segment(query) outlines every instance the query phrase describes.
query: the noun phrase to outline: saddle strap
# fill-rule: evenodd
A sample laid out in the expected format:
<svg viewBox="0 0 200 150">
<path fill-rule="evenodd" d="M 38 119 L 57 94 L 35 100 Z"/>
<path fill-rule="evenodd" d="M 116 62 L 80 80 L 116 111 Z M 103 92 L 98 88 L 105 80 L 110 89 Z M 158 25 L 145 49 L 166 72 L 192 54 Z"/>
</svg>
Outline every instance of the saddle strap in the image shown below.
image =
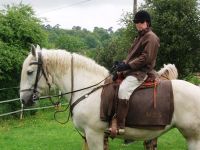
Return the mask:
<svg viewBox="0 0 200 150">
<path fill-rule="evenodd" d="M 157 84 L 158 84 L 155 80 L 154 85 L 154 90 L 153 101 L 154 109 L 156 109 L 157 105 Z"/>
<path fill-rule="evenodd" d="M 145 82 L 138 88 L 141 89 L 150 88 L 154 88 L 153 95 L 153 100 L 152 98 L 153 104 L 154 109 L 156 109 L 157 105 L 157 87 L 159 83 L 159 81 L 157 80 L 153 80 L 155 81 Z"/>
</svg>

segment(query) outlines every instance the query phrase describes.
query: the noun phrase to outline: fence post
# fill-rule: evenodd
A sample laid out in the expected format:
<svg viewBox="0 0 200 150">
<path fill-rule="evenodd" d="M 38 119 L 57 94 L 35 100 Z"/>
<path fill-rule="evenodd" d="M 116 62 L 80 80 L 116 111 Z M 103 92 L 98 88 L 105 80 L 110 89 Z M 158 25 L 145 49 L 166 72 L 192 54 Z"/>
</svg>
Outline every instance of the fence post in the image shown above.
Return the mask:
<svg viewBox="0 0 200 150">
<path fill-rule="evenodd" d="M 20 116 L 20 120 L 23 119 L 23 111 L 24 107 L 23 109 L 23 103 L 21 103 L 21 111 Z"/>
</svg>

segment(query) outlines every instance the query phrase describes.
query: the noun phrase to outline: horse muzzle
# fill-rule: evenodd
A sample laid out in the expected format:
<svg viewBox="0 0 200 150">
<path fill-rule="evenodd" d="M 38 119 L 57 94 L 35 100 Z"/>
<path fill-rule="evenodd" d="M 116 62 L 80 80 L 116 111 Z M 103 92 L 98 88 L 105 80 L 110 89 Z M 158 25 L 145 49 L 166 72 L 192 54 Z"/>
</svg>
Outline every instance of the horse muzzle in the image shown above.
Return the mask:
<svg viewBox="0 0 200 150">
<path fill-rule="evenodd" d="M 22 103 L 26 106 L 33 106 L 38 99 L 39 99 L 39 95 L 38 92 L 35 92 L 35 93 L 32 91 L 28 91 L 24 92 L 24 91 L 20 93 L 20 98 Z"/>
</svg>

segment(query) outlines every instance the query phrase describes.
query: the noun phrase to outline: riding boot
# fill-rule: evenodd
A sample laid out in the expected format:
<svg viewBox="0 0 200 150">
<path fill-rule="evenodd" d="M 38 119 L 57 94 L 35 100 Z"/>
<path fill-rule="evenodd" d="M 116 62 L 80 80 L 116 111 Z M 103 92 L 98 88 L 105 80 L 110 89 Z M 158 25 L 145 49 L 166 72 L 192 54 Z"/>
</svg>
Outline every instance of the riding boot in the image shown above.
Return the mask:
<svg viewBox="0 0 200 150">
<path fill-rule="evenodd" d="M 117 109 L 116 114 L 118 129 L 118 133 L 120 134 L 124 134 L 125 130 L 124 127 L 125 129 L 125 122 L 128 111 L 129 105 L 129 101 L 125 99 L 119 99 Z"/>
</svg>

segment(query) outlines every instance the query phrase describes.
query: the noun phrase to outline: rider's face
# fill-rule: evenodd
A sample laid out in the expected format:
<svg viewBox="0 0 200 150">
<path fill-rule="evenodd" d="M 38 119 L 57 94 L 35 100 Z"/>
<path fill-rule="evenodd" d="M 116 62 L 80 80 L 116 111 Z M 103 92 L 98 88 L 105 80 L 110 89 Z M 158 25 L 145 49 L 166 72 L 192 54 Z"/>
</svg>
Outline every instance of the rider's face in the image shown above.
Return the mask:
<svg viewBox="0 0 200 150">
<path fill-rule="evenodd" d="M 148 26 L 146 20 L 145 22 L 141 22 L 135 23 L 137 30 L 140 31 L 146 29 Z"/>
</svg>

